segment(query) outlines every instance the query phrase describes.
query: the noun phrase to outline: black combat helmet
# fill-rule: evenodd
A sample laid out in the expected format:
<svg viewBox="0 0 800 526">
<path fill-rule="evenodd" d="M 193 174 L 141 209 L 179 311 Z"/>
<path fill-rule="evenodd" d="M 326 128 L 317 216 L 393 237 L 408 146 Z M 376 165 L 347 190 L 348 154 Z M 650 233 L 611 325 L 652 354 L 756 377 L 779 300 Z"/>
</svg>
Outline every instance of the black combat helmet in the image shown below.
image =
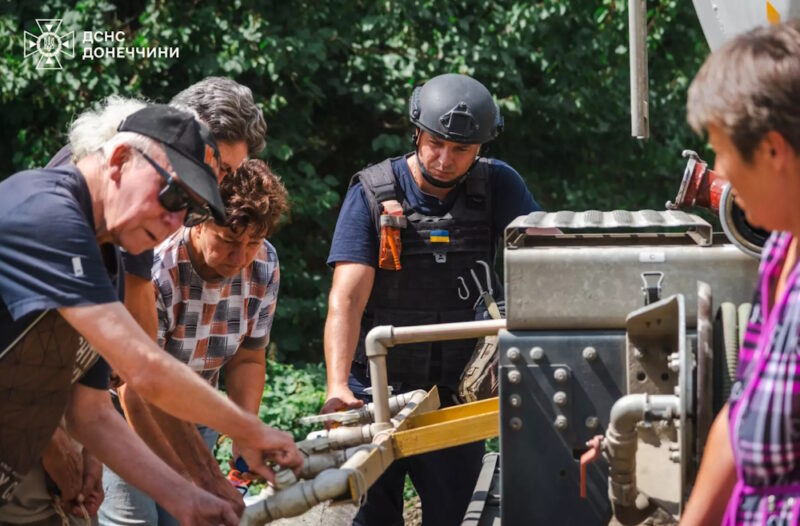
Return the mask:
<svg viewBox="0 0 800 526">
<path fill-rule="evenodd" d="M 444 140 L 472 144 L 483 144 L 495 138 L 503 128 L 503 119 L 489 91 L 480 82 L 466 75 L 454 74 L 444 74 L 435 77 L 413 91 L 409 106 L 410 121 L 416 126 Z"/>
</svg>

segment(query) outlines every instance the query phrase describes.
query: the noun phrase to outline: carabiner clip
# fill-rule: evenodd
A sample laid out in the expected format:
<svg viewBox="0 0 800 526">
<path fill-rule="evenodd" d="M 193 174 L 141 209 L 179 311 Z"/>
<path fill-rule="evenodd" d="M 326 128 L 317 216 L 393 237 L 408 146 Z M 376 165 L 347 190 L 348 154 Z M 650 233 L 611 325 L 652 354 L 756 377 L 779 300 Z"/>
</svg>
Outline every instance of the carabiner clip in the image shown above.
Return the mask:
<svg viewBox="0 0 800 526">
<path fill-rule="evenodd" d="M 468 287 L 463 277 L 459 275 L 457 278 L 459 285 L 457 290 L 459 299 L 463 300 L 467 300 L 469 298 L 470 292 Z"/>
</svg>

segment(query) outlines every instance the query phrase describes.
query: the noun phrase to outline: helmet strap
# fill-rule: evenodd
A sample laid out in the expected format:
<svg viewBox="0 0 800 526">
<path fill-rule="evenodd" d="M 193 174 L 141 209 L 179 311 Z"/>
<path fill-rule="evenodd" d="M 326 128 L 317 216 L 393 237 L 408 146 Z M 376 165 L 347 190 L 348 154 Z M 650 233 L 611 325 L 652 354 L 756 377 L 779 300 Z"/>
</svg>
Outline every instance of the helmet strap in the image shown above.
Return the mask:
<svg viewBox="0 0 800 526">
<path fill-rule="evenodd" d="M 462 176 L 451 181 L 442 181 L 433 177 L 430 173 L 424 166 L 420 160 L 418 150 L 417 151 L 415 156 L 417 163 L 417 165 L 424 179 L 433 186 L 444 189 L 448 188 L 452 188 L 456 186 L 464 180 L 468 174 L 469 170 Z"/>
<path fill-rule="evenodd" d="M 420 160 L 419 151 L 419 141 L 421 134 L 419 128 L 416 128 L 413 139 L 415 150 L 415 156 L 418 168 L 425 181 L 435 187 L 444 189 L 453 188 L 462 182 L 468 175 L 477 162 L 478 158 L 477 156 L 467 171 L 461 176 L 451 181 L 442 181 L 433 177 Z"/>
</svg>

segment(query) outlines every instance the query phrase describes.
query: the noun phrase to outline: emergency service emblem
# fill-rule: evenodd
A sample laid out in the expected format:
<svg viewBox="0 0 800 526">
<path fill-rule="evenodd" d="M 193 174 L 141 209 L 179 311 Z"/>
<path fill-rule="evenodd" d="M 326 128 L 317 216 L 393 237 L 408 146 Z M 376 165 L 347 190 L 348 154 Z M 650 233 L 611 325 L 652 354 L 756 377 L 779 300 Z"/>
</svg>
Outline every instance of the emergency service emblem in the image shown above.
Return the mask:
<svg viewBox="0 0 800 526">
<path fill-rule="evenodd" d="M 27 31 L 24 32 L 24 58 L 34 54 L 39 55 L 36 70 L 61 70 L 62 66 L 58 56 L 62 54 L 73 59 L 75 55 L 74 48 L 75 44 L 74 31 L 68 33 L 58 34 L 63 19 L 35 19 L 41 35 L 35 35 Z"/>
</svg>

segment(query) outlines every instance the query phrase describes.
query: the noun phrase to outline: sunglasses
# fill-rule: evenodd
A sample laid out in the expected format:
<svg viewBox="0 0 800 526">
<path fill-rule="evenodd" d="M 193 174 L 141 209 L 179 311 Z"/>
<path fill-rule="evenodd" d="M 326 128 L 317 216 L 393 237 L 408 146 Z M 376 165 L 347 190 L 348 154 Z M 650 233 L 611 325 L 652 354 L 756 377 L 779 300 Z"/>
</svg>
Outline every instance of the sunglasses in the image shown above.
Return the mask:
<svg viewBox="0 0 800 526">
<path fill-rule="evenodd" d="M 168 172 L 143 151 L 138 148 L 134 148 L 156 171 L 165 181 L 166 185 L 161 190 L 158 195 L 158 200 L 161 206 L 169 212 L 178 212 L 186 210 L 186 214 L 183 222 L 186 227 L 194 226 L 204 222 L 211 218 L 211 213 L 208 207 L 205 203 L 200 203 L 193 199 L 180 184 L 177 179 Z"/>
</svg>

